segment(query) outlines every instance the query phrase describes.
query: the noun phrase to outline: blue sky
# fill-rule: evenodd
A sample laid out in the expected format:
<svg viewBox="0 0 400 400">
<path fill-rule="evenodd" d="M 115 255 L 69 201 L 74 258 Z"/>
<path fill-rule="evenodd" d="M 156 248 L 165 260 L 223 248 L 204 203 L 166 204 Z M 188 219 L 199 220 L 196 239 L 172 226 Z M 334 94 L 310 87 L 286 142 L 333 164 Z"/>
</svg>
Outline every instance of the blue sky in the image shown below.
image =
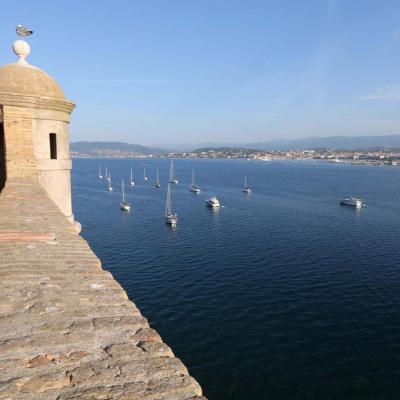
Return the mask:
<svg viewBox="0 0 400 400">
<path fill-rule="evenodd" d="M 400 134 L 400 0 L 281 0 L 277 1 L 195 0 L 92 1 L 64 0 L 18 1 L 0 0 L 1 17 L 0 34 L 0 65 L 16 60 L 10 49 L 15 36 L 14 29 L 19 22 L 30 27 L 36 32 L 29 40 L 32 50 L 28 61 L 53 75 L 63 88 L 68 98 L 77 103 L 71 123 L 71 140 L 115 140 L 146 144 L 217 142 L 245 142 L 314 136 Z"/>
</svg>

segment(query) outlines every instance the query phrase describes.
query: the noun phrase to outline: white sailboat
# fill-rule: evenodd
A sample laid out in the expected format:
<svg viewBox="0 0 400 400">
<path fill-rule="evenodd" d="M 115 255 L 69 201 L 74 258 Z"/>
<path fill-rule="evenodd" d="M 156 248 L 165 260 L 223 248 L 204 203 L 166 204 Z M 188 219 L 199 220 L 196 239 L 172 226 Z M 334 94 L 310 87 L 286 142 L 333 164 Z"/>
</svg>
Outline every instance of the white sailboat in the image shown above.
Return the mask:
<svg viewBox="0 0 400 400">
<path fill-rule="evenodd" d="M 242 190 L 244 193 L 248 193 L 247 194 L 252 192 L 250 188 L 247 184 L 247 178 L 245 175 L 244 186 Z"/>
<path fill-rule="evenodd" d="M 113 191 L 113 188 L 111 182 L 111 175 L 109 174 L 107 179 L 108 183 L 108 187 L 107 190 L 109 191 Z"/>
<path fill-rule="evenodd" d="M 122 178 L 121 188 L 122 202 L 121 200 L 120 206 L 121 210 L 126 211 L 130 211 L 131 206 L 129 202 L 125 201 L 124 185 L 124 181 Z"/>
<path fill-rule="evenodd" d="M 194 169 L 192 171 L 192 184 L 189 190 L 190 190 L 190 192 L 196 193 L 200 193 L 201 191 L 201 189 L 196 185 L 195 184 Z"/>
<path fill-rule="evenodd" d="M 165 220 L 166 224 L 173 226 L 176 226 L 177 222 L 177 214 L 172 212 L 171 197 L 171 185 L 169 182 L 167 192 L 166 208 L 165 213 Z"/>
<path fill-rule="evenodd" d="M 159 179 L 159 171 L 157 167 L 156 180 L 155 187 L 158 188 L 162 187 L 161 186 Z"/>
<path fill-rule="evenodd" d="M 101 172 L 101 167 L 99 164 L 98 169 L 98 176 L 100 180 L 101 178 L 102 180 L 103 176 Z"/>
<path fill-rule="evenodd" d="M 170 171 L 170 178 L 169 182 L 172 184 L 177 184 L 178 182 L 179 181 L 175 178 L 174 173 L 173 161 L 171 158 Z"/>
<path fill-rule="evenodd" d="M 107 181 L 110 181 L 111 177 L 110 178 L 110 173 L 108 172 L 107 165 L 105 168 L 105 177 Z"/>
<path fill-rule="evenodd" d="M 135 184 L 133 177 L 132 169 L 131 167 L 130 174 L 130 183 L 129 181 L 130 186 L 134 186 Z"/>
<path fill-rule="evenodd" d="M 148 181 L 148 177 L 147 177 L 145 168 L 143 169 L 144 171 L 144 179 L 143 177 L 144 181 Z"/>
</svg>

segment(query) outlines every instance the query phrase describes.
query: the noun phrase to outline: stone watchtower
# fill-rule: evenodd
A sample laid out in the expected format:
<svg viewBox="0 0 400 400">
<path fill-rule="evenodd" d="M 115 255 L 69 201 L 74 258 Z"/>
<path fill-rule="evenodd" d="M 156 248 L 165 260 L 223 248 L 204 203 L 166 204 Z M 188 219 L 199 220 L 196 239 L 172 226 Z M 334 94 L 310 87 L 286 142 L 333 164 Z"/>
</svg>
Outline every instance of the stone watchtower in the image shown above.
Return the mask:
<svg viewBox="0 0 400 400">
<path fill-rule="evenodd" d="M 0 191 L 9 182 L 18 181 L 33 181 L 42 186 L 64 215 L 73 223 L 73 218 L 71 202 L 71 185 L 70 178 L 71 162 L 69 152 L 69 126 L 70 116 L 75 105 L 66 99 L 63 92 L 54 79 L 42 70 L 29 64 L 26 59 L 30 52 L 29 44 L 22 40 L 17 40 L 12 47 L 19 59 L 17 62 L 0 67 Z"/>
</svg>

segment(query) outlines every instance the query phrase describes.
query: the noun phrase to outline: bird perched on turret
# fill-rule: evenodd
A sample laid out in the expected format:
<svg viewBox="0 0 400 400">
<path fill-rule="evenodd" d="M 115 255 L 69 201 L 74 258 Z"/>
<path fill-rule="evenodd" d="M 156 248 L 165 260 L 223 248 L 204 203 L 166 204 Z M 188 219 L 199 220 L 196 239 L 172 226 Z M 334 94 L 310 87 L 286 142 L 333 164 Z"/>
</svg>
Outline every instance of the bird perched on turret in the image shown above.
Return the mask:
<svg viewBox="0 0 400 400">
<path fill-rule="evenodd" d="M 21 36 L 28 36 L 34 33 L 33 32 L 33 31 L 21 25 L 17 25 L 16 29 L 16 33 Z"/>
</svg>

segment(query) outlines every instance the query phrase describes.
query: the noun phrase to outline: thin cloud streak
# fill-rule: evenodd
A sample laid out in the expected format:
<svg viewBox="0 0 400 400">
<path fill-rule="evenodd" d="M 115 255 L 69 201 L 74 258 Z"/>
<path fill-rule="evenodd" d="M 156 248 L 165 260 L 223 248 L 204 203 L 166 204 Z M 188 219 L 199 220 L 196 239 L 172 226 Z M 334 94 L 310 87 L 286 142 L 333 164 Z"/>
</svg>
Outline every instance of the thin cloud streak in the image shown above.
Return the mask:
<svg viewBox="0 0 400 400">
<path fill-rule="evenodd" d="M 395 84 L 387 86 L 385 88 L 381 90 L 376 93 L 372 93 L 361 96 L 359 99 L 364 101 L 385 100 L 393 100 L 397 101 L 400 100 L 400 84 Z"/>
<path fill-rule="evenodd" d="M 179 84 L 183 83 L 204 84 L 229 83 L 235 83 L 235 82 L 255 84 L 267 84 L 272 85 L 268 80 L 248 79 L 183 79 L 82 79 L 81 82 L 97 84 L 162 84 Z"/>
</svg>

